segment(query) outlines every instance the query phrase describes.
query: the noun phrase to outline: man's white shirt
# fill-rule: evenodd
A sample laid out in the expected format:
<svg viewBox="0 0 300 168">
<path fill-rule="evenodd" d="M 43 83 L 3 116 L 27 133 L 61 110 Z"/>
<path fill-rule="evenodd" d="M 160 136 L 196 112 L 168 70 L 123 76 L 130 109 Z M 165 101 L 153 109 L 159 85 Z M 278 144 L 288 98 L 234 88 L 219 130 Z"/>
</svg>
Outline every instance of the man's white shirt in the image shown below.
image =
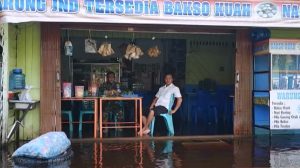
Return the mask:
<svg viewBox="0 0 300 168">
<path fill-rule="evenodd" d="M 168 85 L 170 86 L 163 85 L 165 86 L 160 87 L 158 92 L 157 92 L 156 96 L 158 99 L 155 105 L 156 106 L 163 106 L 167 108 L 168 110 L 170 105 L 171 95 L 172 97 L 173 93 L 176 98 L 182 97 L 182 96 L 178 87 L 173 84 Z"/>
</svg>

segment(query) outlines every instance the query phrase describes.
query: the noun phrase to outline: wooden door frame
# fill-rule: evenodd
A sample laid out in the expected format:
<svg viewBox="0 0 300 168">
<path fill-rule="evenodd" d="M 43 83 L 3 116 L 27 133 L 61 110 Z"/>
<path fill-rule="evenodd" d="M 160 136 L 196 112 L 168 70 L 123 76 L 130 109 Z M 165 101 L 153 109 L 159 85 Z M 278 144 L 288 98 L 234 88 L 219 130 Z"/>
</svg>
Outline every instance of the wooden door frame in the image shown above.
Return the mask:
<svg viewBox="0 0 300 168">
<path fill-rule="evenodd" d="M 251 35 L 250 37 L 251 29 L 238 29 L 236 32 L 236 45 L 235 68 L 235 86 L 234 109 L 234 113 L 233 117 L 234 121 L 234 135 L 239 136 L 251 136 L 253 132 L 253 114 L 252 103 L 253 73 L 253 63 L 252 44 Z"/>
</svg>

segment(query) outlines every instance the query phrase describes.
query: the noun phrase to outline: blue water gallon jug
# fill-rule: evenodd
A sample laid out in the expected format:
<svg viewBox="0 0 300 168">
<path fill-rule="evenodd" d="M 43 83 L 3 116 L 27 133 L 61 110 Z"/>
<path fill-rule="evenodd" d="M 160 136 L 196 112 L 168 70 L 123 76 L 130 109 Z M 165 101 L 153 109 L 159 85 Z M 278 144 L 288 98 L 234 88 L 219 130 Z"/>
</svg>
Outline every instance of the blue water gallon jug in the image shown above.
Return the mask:
<svg viewBox="0 0 300 168">
<path fill-rule="evenodd" d="M 25 87 L 25 76 L 26 75 L 22 74 L 22 69 L 13 69 L 10 75 L 9 80 L 9 88 L 10 90 L 17 89 L 24 89 Z"/>
</svg>

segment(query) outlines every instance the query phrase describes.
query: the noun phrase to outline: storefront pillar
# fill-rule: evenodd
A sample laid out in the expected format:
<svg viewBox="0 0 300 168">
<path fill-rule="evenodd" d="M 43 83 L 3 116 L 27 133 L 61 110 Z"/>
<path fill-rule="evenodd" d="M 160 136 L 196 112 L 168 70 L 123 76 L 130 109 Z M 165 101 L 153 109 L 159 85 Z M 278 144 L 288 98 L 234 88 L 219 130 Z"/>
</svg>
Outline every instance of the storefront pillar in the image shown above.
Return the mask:
<svg viewBox="0 0 300 168">
<path fill-rule="evenodd" d="M 60 92 L 61 94 L 60 77 L 60 33 L 59 24 L 55 23 L 41 23 L 41 42 L 42 40 L 41 46 L 42 50 L 41 65 L 41 105 L 40 124 L 41 122 L 40 130 L 40 134 L 45 133 L 49 131 L 61 131 L 61 117 L 60 113 L 61 103 L 60 99 L 61 97 Z"/>
<path fill-rule="evenodd" d="M 236 31 L 236 58 L 235 67 L 236 71 L 235 78 L 235 87 L 234 110 L 234 135 L 239 136 L 248 136 L 252 135 L 252 74 L 252 47 L 252 43 L 250 37 L 250 29 L 241 29 Z"/>
</svg>

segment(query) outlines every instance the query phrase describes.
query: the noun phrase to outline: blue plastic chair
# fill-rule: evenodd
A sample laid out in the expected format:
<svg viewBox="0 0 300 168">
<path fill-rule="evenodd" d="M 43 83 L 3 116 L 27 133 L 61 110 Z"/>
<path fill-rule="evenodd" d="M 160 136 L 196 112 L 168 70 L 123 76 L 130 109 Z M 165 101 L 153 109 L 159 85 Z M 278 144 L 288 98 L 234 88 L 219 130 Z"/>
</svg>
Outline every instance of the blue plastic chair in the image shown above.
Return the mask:
<svg viewBox="0 0 300 168">
<path fill-rule="evenodd" d="M 170 101 L 168 111 L 169 112 L 165 114 L 161 114 L 159 115 L 163 117 L 168 130 L 168 134 L 169 136 L 173 136 L 175 132 L 174 133 L 174 128 L 172 116 L 171 112 L 172 108 L 175 98 L 174 94 L 173 96 L 172 94 Z M 151 136 L 153 136 L 154 130 L 155 121 L 155 117 L 154 117 L 150 125 L 150 132 Z"/>
<path fill-rule="evenodd" d="M 79 115 L 79 138 L 83 137 L 82 136 L 82 129 L 83 119 L 84 115 L 94 115 L 94 101 L 83 101 L 82 104 L 82 110 L 80 110 Z"/>
<path fill-rule="evenodd" d="M 165 142 L 165 146 L 162 152 L 162 153 L 166 154 L 167 153 L 172 153 L 173 151 L 173 140 L 168 140 Z"/>
<path fill-rule="evenodd" d="M 164 145 L 164 147 L 161 152 L 163 154 L 172 153 L 173 151 L 173 140 L 167 140 Z M 155 148 L 155 142 L 153 141 L 151 141 L 150 146 L 154 152 L 156 149 L 155 150 L 156 146 Z"/>
<path fill-rule="evenodd" d="M 73 133 L 73 122 L 72 111 L 62 110 L 61 113 L 63 117 L 64 115 L 68 117 L 69 125 L 69 135 L 72 139 Z"/>
</svg>

